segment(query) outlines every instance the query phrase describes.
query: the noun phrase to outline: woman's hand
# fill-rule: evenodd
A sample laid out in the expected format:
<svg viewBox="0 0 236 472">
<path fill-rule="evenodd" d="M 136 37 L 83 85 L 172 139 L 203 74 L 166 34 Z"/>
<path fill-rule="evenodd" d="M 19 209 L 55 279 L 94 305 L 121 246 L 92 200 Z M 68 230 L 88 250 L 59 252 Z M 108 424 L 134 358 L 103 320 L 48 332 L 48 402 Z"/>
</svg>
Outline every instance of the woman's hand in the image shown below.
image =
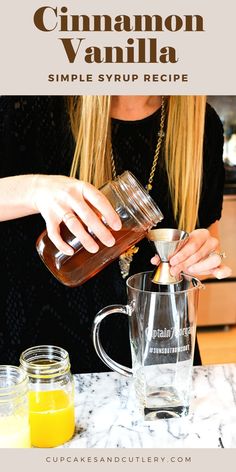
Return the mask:
<svg viewBox="0 0 236 472">
<path fill-rule="evenodd" d="M 89 233 L 92 232 L 105 246 L 112 247 L 115 243 L 114 237 L 109 230 L 103 223 L 98 215 L 102 216 L 110 228 L 116 231 L 121 228 L 121 222 L 119 217 L 106 197 L 92 185 L 69 177 L 55 175 L 38 175 L 35 176 L 31 191 L 35 212 L 41 213 L 46 223 L 48 235 L 57 248 L 65 254 L 72 255 L 74 251 L 61 237 L 59 225 L 62 221 L 89 252 L 94 253 L 98 251 L 99 247 L 93 238 Z M 87 226 L 89 229 L 88 233 Z"/>
<path fill-rule="evenodd" d="M 198 229 L 191 232 L 185 245 L 173 256 L 170 259 L 171 270 L 170 271 L 173 276 L 177 276 L 181 272 L 183 272 L 190 275 L 205 276 L 211 275 L 219 279 L 220 279 L 230 276 L 232 272 L 230 268 L 222 263 L 222 255 L 220 255 L 219 246 L 219 242 L 216 237 L 211 235 L 210 231 L 206 229 Z M 159 256 L 154 256 L 151 261 L 154 264 L 158 265 L 160 261 Z"/>
</svg>

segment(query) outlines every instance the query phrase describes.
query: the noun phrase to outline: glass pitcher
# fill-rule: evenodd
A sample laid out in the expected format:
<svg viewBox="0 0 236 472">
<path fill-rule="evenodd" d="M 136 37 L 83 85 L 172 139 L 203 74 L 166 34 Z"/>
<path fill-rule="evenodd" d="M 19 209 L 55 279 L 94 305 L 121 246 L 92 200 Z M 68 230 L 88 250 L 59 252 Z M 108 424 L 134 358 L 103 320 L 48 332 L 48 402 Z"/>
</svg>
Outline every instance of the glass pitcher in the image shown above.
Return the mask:
<svg viewBox="0 0 236 472">
<path fill-rule="evenodd" d="M 95 254 L 87 251 L 80 242 L 67 228 L 63 222 L 60 226 L 61 234 L 63 238 L 75 251 L 73 255 L 69 256 L 59 251 L 49 238 L 45 230 L 38 239 L 36 245 L 37 250 L 42 260 L 55 277 L 64 284 L 72 287 L 81 285 L 138 242 L 145 237 L 147 231 L 163 219 L 163 215 L 155 203 L 147 192 L 129 170 L 120 175 L 113 181 L 107 182 L 100 190 L 107 198 L 121 219 L 122 227 L 120 231 L 111 231 L 116 241 L 115 245 L 111 247 L 104 246 L 97 238 L 95 238 L 100 250 Z"/>
<path fill-rule="evenodd" d="M 152 283 L 152 272 L 144 272 L 129 277 L 127 281 L 128 304 L 109 306 L 101 310 L 95 318 L 93 328 L 93 340 L 95 349 L 98 355 L 108 367 L 126 376 L 133 376 L 136 392 L 145 420 L 150 420 L 161 418 L 181 417 L 188 414 L 189 410 L 196 327 L 196 313 L 199 289 L 203 286 L 198 279 L 184 275 L 181 282 L 171 285 L 157 285 Z M 99 335 L 100 325 L 103 319 L 109 315 L 120 313 L 128 315 L 129 319 L 129 327 L 132 362 L 132 369 L 121 365 L 110 358 L 104 350 L 101 344 Z"/>
</svg>

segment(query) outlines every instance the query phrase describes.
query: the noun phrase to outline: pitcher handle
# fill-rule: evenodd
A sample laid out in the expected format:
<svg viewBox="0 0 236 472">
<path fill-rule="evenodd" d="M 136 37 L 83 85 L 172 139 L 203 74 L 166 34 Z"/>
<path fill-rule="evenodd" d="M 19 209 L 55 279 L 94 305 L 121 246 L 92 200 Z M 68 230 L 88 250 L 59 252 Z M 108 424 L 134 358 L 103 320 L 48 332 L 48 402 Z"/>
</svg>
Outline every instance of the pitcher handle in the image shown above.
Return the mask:
<svg viewBox="0 0 236 472">
<path fill-rule="evenodd" d="M 110 315 L 120 313 L 130 316 L 132 315 L 132 308 L 128 305 L 111 305 L 106 307 L 99 311 L 94 320 L 93 325 L 92 333 L 93 339 L 93 343 L 97 354 L 104 363 L 110 368 L 120 374 L 130 377 L 133 375 L 132 369 L 128 367 L 122 365 L 118 363 L 109 357 L 105 351 L 101 343 L 99 334 L 100 330 L 100 325 L 103 319 Z"/>
</svg>

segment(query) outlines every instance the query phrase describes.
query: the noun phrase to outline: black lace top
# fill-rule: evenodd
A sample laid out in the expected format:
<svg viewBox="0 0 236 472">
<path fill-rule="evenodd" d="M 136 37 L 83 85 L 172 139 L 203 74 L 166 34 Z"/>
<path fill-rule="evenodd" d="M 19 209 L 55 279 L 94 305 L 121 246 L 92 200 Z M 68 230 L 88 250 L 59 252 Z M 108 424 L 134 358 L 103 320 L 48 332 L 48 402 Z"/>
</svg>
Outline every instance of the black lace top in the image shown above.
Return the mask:
<svg viewBox="0 0 236 472">
<path fill-rule="evenodd" d="M 40 214 L 0 223 L 0 254 L 1 280 L 0 303 L 0 364 L 18 364 L 19 356 L 22 351 L 31 346 L 41 344 L 54 344 L 65 348 L 69 352 L 74 372 L 91 372 L 108 370 L 95 354 L 91 339 L 91 326 L 95 314 L 106 305 L 126 302 L 125 282 L 121 277 L 118 262 L 114 262 L 81 287 L 71 288 L 61 285 L 44 266 L 35 250 L 35 241 L 46 225 Z M 69 175 L 74 146 L 63 97 L 13 97 L 0 97 L 0 177 L 22 174 L 36 173 Z M 130 122 L 112 119 L 112 136 L 117 174 L 129 168 L 144 186 L 148 180 L 156 145 L 160 119 L 160 109 L 145 119 Z M 200 227 L 207 227 L 221 216 L 224 173 L 222 158 L 223 135 L 221 123 L 214 110 L 208 105 L 206 117 L 204 153 L 204 175 L 199 215 Z M 102 330 L 104 346 L 111 356 L 119 362 L 129 364 L 130 358 L 126 316 L 117 315 L 105 323 Z M 163 157 L 160 155 L 151 194 L 164 214 L 164 219 L 160 226 L 167 227 L 175 227 Z M 134 258 L 130 273 L 151 269 L 150 259 L 153 252 L 145 239 L 140 244 L 140 249 Z"/>
</svg>

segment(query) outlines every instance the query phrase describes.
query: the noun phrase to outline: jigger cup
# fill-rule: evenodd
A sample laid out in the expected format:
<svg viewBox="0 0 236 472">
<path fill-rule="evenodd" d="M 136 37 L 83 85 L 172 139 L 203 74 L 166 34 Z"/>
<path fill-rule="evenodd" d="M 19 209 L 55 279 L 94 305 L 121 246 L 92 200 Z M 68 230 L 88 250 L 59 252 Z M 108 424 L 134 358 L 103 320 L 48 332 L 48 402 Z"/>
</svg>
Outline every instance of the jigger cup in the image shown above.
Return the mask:
<svg viewBox="0 0 236 472">
<path fill-rule="evenodd" d="M 169 261 L 170 257 L 177 253 L 183 246 L 186 242 L 189 236 L 187 232 L 177 229 L 161 228 L 159 229 L 150 230 L 147 235 L 148 240 L 150 241 L 156 252 L 160 258 L 160 263 L 154 273 L 152 280 L 153 283 L 157 284 L 166 285 L 178 283 L 182 281 L 182 276 L 172 276 L 170 272 L 170 268 Z"/>
</svg>

